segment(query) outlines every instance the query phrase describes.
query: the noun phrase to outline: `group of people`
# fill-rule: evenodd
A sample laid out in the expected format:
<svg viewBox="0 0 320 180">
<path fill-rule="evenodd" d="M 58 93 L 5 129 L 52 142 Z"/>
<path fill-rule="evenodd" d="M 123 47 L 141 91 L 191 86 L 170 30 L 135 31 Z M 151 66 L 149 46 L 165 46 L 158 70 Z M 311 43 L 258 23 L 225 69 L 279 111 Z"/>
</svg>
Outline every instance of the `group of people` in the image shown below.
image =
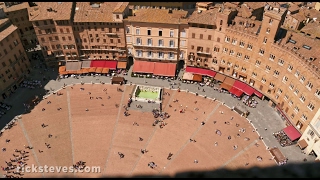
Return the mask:
<svg viewBox="0 0 320 180">
<path fill-rule="evenodd" d="M 252 108 L 256 108 L 256 107 L 258 103 L 255 99 L 247 95 L 243 96 L 242 102 L 247 106 Z"/>
<path fill-rule="evenodd" d="M 289 146 L 293 144 L 293 143 L 290 139 L 283 131 L 281 131 L 273 133 L 274 137 L 275 137 L 282 147 Z"/>
<path fill-rule="evenodd" d="M 86 166 L 86 162 L 82 161 L 78 161 L 77 163 L 73 165 L 73 168 L 79 170 L 83 170 Z"/>
<path fill-rule="evenodd" d="M 4 177 L 7 178 L 22 178 L 24 174 L 23 175 L 22 171 L 24 167 L 27 163 L 29 155 L 27 154 L 30 152 L 20 149 L 22 150 L 15 149 L 13 155 L 12 153 L 13 158 L 9 158 L 10 161 L 5 161 L 6 165 L 5 167 L 0 166 L 2 170 L 5 171 Z"/>
</svg>

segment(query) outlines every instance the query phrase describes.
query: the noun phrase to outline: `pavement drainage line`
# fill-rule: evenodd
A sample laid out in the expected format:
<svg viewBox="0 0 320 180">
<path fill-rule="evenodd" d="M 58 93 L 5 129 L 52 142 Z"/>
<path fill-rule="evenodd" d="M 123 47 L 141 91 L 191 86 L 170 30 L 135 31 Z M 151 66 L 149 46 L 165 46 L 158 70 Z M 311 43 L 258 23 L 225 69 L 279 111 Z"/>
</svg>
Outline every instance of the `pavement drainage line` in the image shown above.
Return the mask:
<svg viewBox="0 0 320 180">
<path fill-rule="evenodd" d="M 157 129 L 157 126 L 155 126 L 153 131 L 151 135 L 149 136 L 148 140 L 145 145 L 144 148 L 146 149 L 148 146 L 155 133 Z M 141 158 L 143 154 L 141 154 L 139 158 L 134 165 L 129 175 L 131 176 L 133 172 L 137 166 L 137 165 Z M 171 101 L 172 103 L 173 98 L 175 95 L 177 91 L 173 91 L 175 92 L 171 95 L 170 94 L 170 98 L 165 108 L 162 109 L 166 109 L 169 105 Z"/>
<path fill-rule="evenodd" d="M 187 144 L 191 142 L 188 139 L 185 144 L 178 150 L 175 156 L 173 156 L 173 158 L 163 167 L 164 168 L 160 170 L 159 174 L 162 173 L 163 170 L 167 168 L 166 167 L 170 165 L 173 161 L 180 153 L 187 145 Z M 212 111 L 207 117 L 205 121 L 203 122 L 207 122 L 219 107 L 220 107 L 221 103 L 218 103 Z M 193 134 L 191 137 L 191 138 L 195 136 L 200 130 L 202 128 L 202 124 Z"/>
<path fill-rule="evenodd" d="M 24 125 L 22 121 L 22 119 L 19 119 L 18 121 L 21 127 L 25 137 L 28 143 L 31 147 L 33 147 L 31 143 L 27 133 L 24 127 Z M 31 150 L 33 154 L 35 159 L 38 166 L 40 166 L 40 164 L 37 156 L 34 150 L 34 148 L 31 149 Z M 44 172 L 42 172 L 42 176 L 44 179 Z"/>
<path fill-rule="evenodd" d="M 112 135 L 111 142 L 108 150 L 108 154 L 107 156 L 105 166 L 103 171 L 105 175 L 106 174 L 107 166 L 109 157 L 111 153 L 111 150 L 113 143 L 116 131 L 119 119 L 121 111 L 124 98 L 126 90 L 126 86 L 124 86 L 124 90 L 123 90 L 121 99 L 118 112 L 116 121 Z"/>
<path fill-rule="evenodd" d="M 239 152 L 225 163 L 220 167 L 223 168 L 231 162 L 236 158 L 246 151 L 247 150 L 252 146 L 260 140 L 258 139 L 257 139 L 251 143 Z"/>
<path fill-rule="evenodd" d="M 74 149 L 72 137 L 73 137 L 72 134 L 72 120 L 71 111 L 71 107 L 70 98 L 69 89 L 67 89 L 67 95 L 68 111 L 68 118 L 69 116 L 68 120 L 69 122 L 70 138 L 71 143 L 72 157 L 72 163 L 75 163 L 74 158 Z M 73 173 L 73 176 L 75 176 L 75 170 Z"/>
</svg>

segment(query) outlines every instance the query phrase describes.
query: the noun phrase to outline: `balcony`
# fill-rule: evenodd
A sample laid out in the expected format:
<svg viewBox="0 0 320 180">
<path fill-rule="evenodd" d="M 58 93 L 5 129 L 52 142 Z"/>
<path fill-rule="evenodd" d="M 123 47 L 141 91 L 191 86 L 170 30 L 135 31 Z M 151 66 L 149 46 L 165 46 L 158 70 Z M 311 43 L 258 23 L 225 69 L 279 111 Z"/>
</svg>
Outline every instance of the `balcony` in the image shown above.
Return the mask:
<svg viewBox="0 0 320 180">
<path fill-rule="evenodd" d="M 110 33 L 105 33 L 106 35 L 111 36 L 116 36 L 118 34 L 116 33 L 108 32 Z"/>
<path fill-rule="evenodd" d="M 197 50 L 197 54 L 210 55 L 212 54 L 208 52 L 198 51 Z"/>
</svg>

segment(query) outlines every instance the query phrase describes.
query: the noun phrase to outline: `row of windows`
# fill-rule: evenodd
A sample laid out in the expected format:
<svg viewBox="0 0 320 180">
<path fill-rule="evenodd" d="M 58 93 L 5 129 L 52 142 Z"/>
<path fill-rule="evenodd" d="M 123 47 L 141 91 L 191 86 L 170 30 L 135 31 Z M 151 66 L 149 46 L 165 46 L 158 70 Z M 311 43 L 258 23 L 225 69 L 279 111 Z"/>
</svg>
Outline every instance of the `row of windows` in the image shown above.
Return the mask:
<svg viewBox="0 0 320 180">
<path fill-rule="evenodd" d="M 7 80 L 3 77 L 5 77 L 4 74 L 2 74 L 0 75 L 0 79 L 4 79 L 1 81 L 4 83 L 7 83 L 5 82 L 13 77 L 13 75 L 8 73 L 11 73 L 11 71 L 9 67 L 5 72 L 5 73 L 7 76 Z M 28 65 L 26 63 L 27 62 L 24 56 L 23 58 L 22 56 L 21 61 L 22 62 L 23 62 L 26 64 L 24 64 L 27 69 L 28 67 Z M 16 70 L 15 66 L 12 67 L 13 72 L 15 72 L 15 76 L 18 77 L 19 75 Z M 22 73 L 24 72 L 21 66 L 22 64 L 21 65 L 20 61 L 17 62 L 18 67 L 20 67 L 21 74 Z"/>
<path fill-rule="evenodd" d="M 117 26 L 121 23 L 113 23 L 103 22 L 99 22 L 100 23 L 98 24 L 98 22 L 77 22 L 73 22 L 73 25 L 88 25 L 86 26 L 95 25 L 93 26 L 97 25 L 107 25 L 113 26 Z"/>
<path fill-rule="evenodd" d="M 313 111 L 315 107 L 315 103 L 311 102 L 309 102 L 307 106 L 310 111 Z M 301 94 L 299 98 L 299 99 L 303 104 L 306 100 L 306 99 L 305 95 Z M 283 91 L 281 88 L 278 88 L 277 92 L 276 93 L 277 95 L 281 95 Z M 296 95 L 300 92 L 299 91 L 298 89 L 294 90 L 298 92 L 294 92 L 295 96 Z M 287 95 L 285 95 L 284 98 L 286 100 L 288 100 L 289 96 Z M 317 94 L 319 95 L 320 94 L 320 90 L 317 90 L 316 93 Z M 291 106 L 293 103 L 292 101 Z"/>
<path fill-rule="evenodd" d="M 163 36 L 163 31 L 162 29 L 158 29 L 158 32 L 155 34 L 151 33 L 153 32 L 152 29 L 147 29 L 147 31 L 146 35 L 151 36 L 151 35 L 158 36 Z M 135 35 L 142 35 L 140 29 L 141 28 L 135 28 Z M 174 37 L 174 30 L 169 30 L 169 37 Z M 182 30 L 181 33 L 181 37 L 186 37 L 186 33 L 185 30 Z M 129 34 L 131 33 L 130 27 L 126 27 L 126 33 Z"/>
<path fill-rule="evenodd" d="M 292 83 L 289 85 L 289 89 L 293 90 L 294 89 L 294 94 L 298 95 L 299 94 L 299 90 L 294 88 L 294 86 Z M 313 84 L 311 81 L 307 81 L 306 86 L 307 89 L 311 91 L 312 87 L 313 89 Z M 274 69 L 273 76 L 278 77 L 280 74 L 280 70 L 275 70 Z M 315 93 L 315 96 L 318 98 L 320 98 L 320 91 L 318 88 Z M 285 85 L 288 80 L 288 77 L 284 76 L 282 81 Z M 269 84 L 269 88 L 273 89 L 275 86 L 272 82 Z M 266 70 L 268 73 L 271 69 L 271 67 L 267 65 L 266 66 Z M 300 97 L 300 100 L 304 102 L 305 100 L 305 98 L 302 94 Z M 252 72 L 252 77 L 257 77 L 257 73 L 256 72 Z M 262 83 L 266 83 L 266 80 L 263 76 L 261 80 Z M 216 64 L 219 62 L 215 59 L 213 59 L 212 63 L 215 64 Z M 246 68 L 244 67 L 242 67 L 241 70 L 242 72 L 246 72 Z M 220 63 L 222 64 L 226 64 L 225 60 L 222 59 Z M 227 64 L 230 68 L 232 65 L 232 63 L 228 62 L 227 61 Z M 234 68 L 237 69 L 239 68 L 239 65 L 234 65 Z M 304 82 L 305 78 L 304 78 L 300 80 L 300 82 Z M 257 60 L 256 63 L 260 64 L 261 62 Z"/>
<path fill-rule="evenodd" d="M 163 52 L 159 52 L 155 53 L 151 51 L 148 51 L 146 55 L 147 55 L 148 58 L 152 58 L 155 57 L 161 59 L 163 59 L 165 57 L 165 53 Z M 136 50 L 136 56 L 139 57 L 143 57 L 143 51 L 141 50 Z M 174 53 L 172 52 L 171 52 L 167 53 L 168 60 L 169 59 L 174 59 Z M 157 56 L 154 56 L 154 54 L 157 54 Z"/>
<path fill-rule="evenodd" d="M 18 46 L 19 42 L 18 40 L 15 40 L 11 43 L 13 43 L 13 45 L 9 43 L 9 45 L 6 43 L 6 46 L 9 46 L 10 51 L 11 49 L 12 51 L 14 47 L 17 46 Z M 8 51 L 4 48 L 3 47 L 3 51 L 6 56 L 8 53 Z M 0 50 L 0 59 L 2 56 L 2 54 Z M 1 41 L 0 45 L 3 46 L 3 44 Z"/>
<path fill-rule="evenodd" d="M 203 39 L 204 37 L 204 35 L 203 34 L 199 34 L 199 39 Z M 207 40 L 212 40 L 212 36 L 210 35 L 208 35 L 207 38 Z M 196 38 L 196 34 L 194 33 L 192 33 L 192 38 Z"/>
<path fill-rule="evenodd" d="M 66 37 L 65 36 L 61 37 L 62 41 L 67 41 L 65 40 L 72 41 L 72 37 L 70 36 Z M 48 39 L 50 40 L 48 41 L 58 41 L 59 39 L 58 35 L 57 37 L 56 35 L 54 38 L 50 36 Z M 46 42 L 46 40 L 43 36 L 40 40 L 42 41 L 40 42 L 44 42 L 42 43 Z"/>
<path fill-rule="evenodd" d="M 157 45 L 161 47 L 165 46 L 164 45 L 164 41 L 163 39 L 159 39 Z M 168 47 L 175 47 L 175 44 L 174 40 L 169 40 Z M 148 39 L 147 40 L 147 44 L 148 46 L 152 46 L 154 44 L 152 39 L 150 38 Z M 136 44 L 138 45 L 142 45 L 143 43 L 142 44 L 142 39 L 140 38 L 136 38 Z M 131 41 L 130 40 L 130 38 L 129 40 L 127 36 L 127 40 Z"/>
</svg>

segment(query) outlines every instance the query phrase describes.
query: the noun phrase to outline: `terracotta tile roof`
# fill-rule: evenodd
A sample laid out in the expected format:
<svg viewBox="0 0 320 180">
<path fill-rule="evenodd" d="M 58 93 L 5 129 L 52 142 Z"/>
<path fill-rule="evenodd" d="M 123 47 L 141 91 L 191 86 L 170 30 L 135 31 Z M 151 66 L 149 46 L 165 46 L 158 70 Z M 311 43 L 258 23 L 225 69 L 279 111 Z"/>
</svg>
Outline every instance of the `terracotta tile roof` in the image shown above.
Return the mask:
<svg viewBox="0 0 320 180">
<path fill-rule="evenodd" d="M 308 59 L 311 57 L 317 58 L 315 59 L 317 60 L 313 61 L 313 64 L 316 64 L 319 68 L 320 56 L 320 55 L 318 51 L 320 48 L 320 40 L 306 36 L 305 35 L 301 33 L 291 32 L 287 32 L 287 36 L 285 39 L 290 39 L 288 37 L 296 42 L 294 45 L 293 43 L 286 41 L 288 42 L 282 41 L 284 42 L 280 43 L 286 46 L 290 48 L 288 49 L 293 49 L 293 47 L 295 47 L 300 48 L 296 51 L 298 52 L 306 58 Z M 309 50 L 304 48 L 303 45 L 307 45 L 308 46 L 312 48 Z"/>
<path fill-rule="evenodd" d="M 118 2 L 117 6 L 114 8 L 113 12 L 116 13 L 122 13 L 129 4 L 129 2 Z"/>
<path fill-rule="evenodd" d="M 239 9 L 238 7 L 238 16 L 245 17 L 243 18 L 248 18 L 252 16 L 252 9 L 250 9 L 247 5 L 243 4 Z"/>
<path fill-rule="evenodd" d="M 9 27 L 4 30 L 0 32 L 0 41 L 1 41 L 8 36 L 17 29 L 17 27 L 13 25 L 10 25 Z"/>
<path fill-rule="evenodd" d="M 311 34 L 311 36 L 318 37 L 320 38 L 320 25 L 319 21 L 317 21 L 315 22 L 309 23 L 300 30 L 301 31 L 305 33 Z"/>
<path fill-rule="evenodd" d="M 172 10 L 172 14 L 171 12 L 170 14 L 168 9 L 140 9 L 135 12 L 135 16 L 130 16 L 126 19 L 128 19 L 128 21 L 140 22 L 153 23 L 157 23 L 176 24 L 187 24 L 188 20 L 185 18 L 182 17 L 186 17 L 188 13 L 188 11 L 178 10 Z"/>
<path fill-rule="evenodd" d="M 194 11 L 192 15 L 189 18 L 189 23 L 205 24 L 210 25 L 216 25 L 216 13 L 219 11 L 217 10 L 219 9 L 215 8 L 213 9 L 212 9 L 199 13 L 196 11 Z"/>
<path fill-rule="evenodd" d="M 71 16 L 72 2 L 64 2 L 60 3 L 56 2 L 37 2 L 37 5 L 39 6 L 32 7 L 28 9 L 29 15 L 29 19 L 30 21 L 45 20 L 49 19 L 58 20 L 70 20 L 71 18 Z M 49 8 L 52 8 L 53 11 L 48 11 Z"/>
<path fill-rule="evenodd" d="M 235 25 L 230 26 L 233 27 L 243 31 L 244 30 L 248 32 L 254 33 L 258 33 L 257 32 L 259 28 L 262 23 L 261 21 L 249 19 L 247 18 L 236 16 L 234 19 Z M 246 27 L 245 23 L 248 22 L 248 24 L 254 24 L 254 26 L 252 27 L 248 26 Z M 244 24 L 245 25 L 240 25 L 240 22 L 243 22 Z"/>
<path fill-rule="evenodd" d="M 75 11 L 74 22 L 113 22 L 113 12 L 116 7 L 119 9 L 119 8 L 122 9 L 123 7 L 122 5 L 118 6 L 118 2 L 105 2 L 101 3 L 99 8 L 94 8 L 90 6 L 90 2 L 77 2 L 76 5 L 76 9 L 79 9 Z M 122 4 L 125 5 L 125 4 L 126 3 Z"/>
<path fill-rule="evenodd" d="M 224 5 L 226 8 L 233 9 L 238 7 L 239 6 L 229 2 L 225 2 Z"/>
<path fill-rule="evenodd" d="M 305 14 L 301 11 L 297 12 L 299 13 L 293 14 L 291 16 L 301 22 L 306 19 Z"/>
<path fill-rule="evenodd" d="M 30 7 L 28 3 L 29 2 L 23 2 L 23 3 L 15 5 L 13 5 L 7 8 L 5 4 L 4 3 L 0 5 L 0 7 L 2 7 L 4 11 L 4 12 L 8 12 L 17 11 L 23 9 L 28 9 L 26 8 Z"/>
<path fill-rule="evenodd" d="M 320 11 L 318 11 L 314 9 L 309 9 L 311 10 L 306 9 L 305 12 L 305 14 L 309 14 L 310 16 L 310 18 L 317 18 L 317 22 L 318 21 L 320 20 Z"/>
<path fill-rule="evenodd" d="M 310 10 L 305 8 L 304 9 L 300 9 L 298 13 L 294 14 L 292 14 L 292 18 L 293 17 L 300 21 L 306 20 L 308 15 L 309 15 L 309 17 L 310 19 L 317 18 L 318 21 L 320 18 L 320 12 L 314 9 L 310 9 Z"/>
<path fill-rule="evenodd" d="M 214 2 L 197 2 L 196 5 L 199 6 L 205 6 L 203 7 L 208 6 L 214 4 L 212 3 Z"/>
<path fill-rule="evenodd" d="M 263 8 L 264 7 L 266 3 L 264 2 L 245 2 L 242 4 L 245 4 L 250 8 L 254 10 L 261 8 Z"/>
<path fill-rule="evenodd" d="M 290 5 L 288 9 L 290 12 L 299 11 L 300 7 L 298 5 L 291 3 L 290 4 Z"/>
<path fill-rule="evenodd" d="M 0 19 L 0 26 L 2 26 L 2 24 L 8 21 L 10 21 L 9 18 L 2 18 L 4 19 Z"/>
</svg>

